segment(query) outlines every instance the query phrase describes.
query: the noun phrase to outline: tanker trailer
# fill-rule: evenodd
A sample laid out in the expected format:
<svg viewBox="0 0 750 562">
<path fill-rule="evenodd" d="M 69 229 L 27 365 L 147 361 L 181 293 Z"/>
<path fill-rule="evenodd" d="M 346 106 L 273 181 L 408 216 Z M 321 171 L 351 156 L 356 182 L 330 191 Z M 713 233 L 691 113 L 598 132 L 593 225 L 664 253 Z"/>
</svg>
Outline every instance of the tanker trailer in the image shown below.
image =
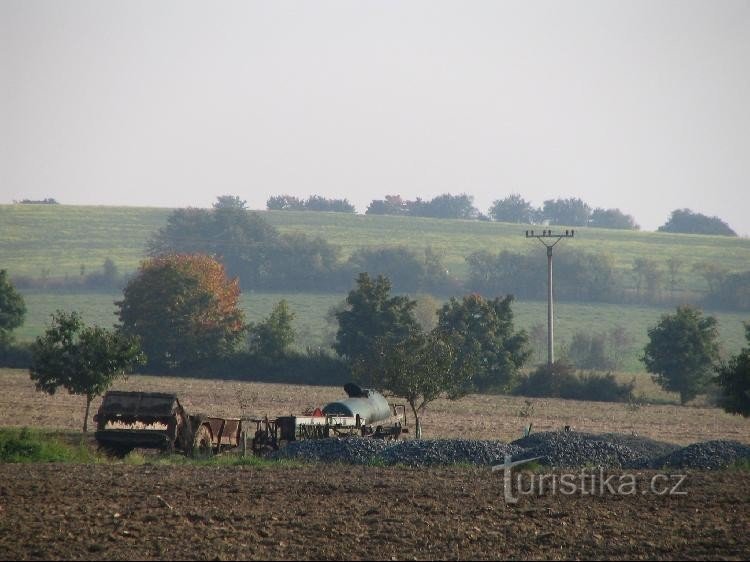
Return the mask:
<svg viewBox="0 0 750 562">
<path fill-rule="evenodd" d="M 353 383 L 348 383 L 343 387 L 348 396 L 346 399 L 329 403 L 322 410 L 324 414 L 346 416 L 355 418 L 359 417 L 361 425 L 370 425 L 387 420 L 395 414 L 385 397 L 377 391 L 370 389 L 364 389 Z"/>
</svg>

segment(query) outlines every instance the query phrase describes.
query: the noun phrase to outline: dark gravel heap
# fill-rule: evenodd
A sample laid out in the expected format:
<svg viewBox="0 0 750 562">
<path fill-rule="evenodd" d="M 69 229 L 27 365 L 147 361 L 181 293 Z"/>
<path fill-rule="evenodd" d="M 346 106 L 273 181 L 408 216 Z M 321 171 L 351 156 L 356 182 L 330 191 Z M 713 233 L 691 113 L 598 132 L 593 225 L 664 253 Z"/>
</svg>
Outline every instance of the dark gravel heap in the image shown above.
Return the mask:
<svg viewBox="0 0 750 562">
<path fill-rule="evenodd" d="M 616 469 L 681 468 L 719 469 L 743 459 L 750 459 L 750 447 L 735 441 L 711 441 L 683 447 L 636 436 L 616 434 L 595 435 L 594 433 L 562 432 L 541 432 L 506 444 L 499 441 L 454 439 L 387 442 L 375 439 L 352 437 L 300 441 L 291 443 L 269 456 L 274 459 L 292 459 L 353 464 L 372 464 L 422 466 L 469 464 L 489 466 L 502 463 L 506 454 L 512 456 L 513 460 L 541 457 L 538 461 L 542 465 L 559 468 L 603 467 Z"/>
<path fill-rule="evenodd" d="M 513 460 L 535 457 L 542 457 L 537 461 L 543 465 L 561 468 L 572 468 L 594 466 L 601 466 L 607 468 L 622 468 L 641 467 L 647 464 L 647 460 L 637 452 L 627 446 L 598 439 L 589 434 L 572 432 L 545 432 L 515 441 L 511 443 L 524 448 L 524 452 L 516 456 Z"/>
<path fill-rule="evenodd" d="M 575 432 L 540 432 L 511 443 L 524 449 L 523 453 L 514 458 L 514 460 L 535 457 L 542 457 L 538 462 L 543 465 L 564 468 L 572 468 L 592 466 L 601 466 L 607 468 L 649 468 L 655 458 L 664 456 L 677 450 L 678 446 L 645 438 L 620 434 L 605 434 L 599 435 Z"/>
<path fill-rule="evenodd" d="M 750 460 L 750 447 L 736 441 L 722 440 L 716 440 L 693 444 L 656 459 L 653 463 L 653 468 L 660 468 L 664 467 L 677 468 L 720 469 L 740 460 Z"/>
<path fill-rule="evenodd" d="M 497 441 L 462 440 L 453 439 L 451 440 L 416 440 L 399 442 L 385 449 L 378 455 L 378 459 L 388 465 L 401 464 L 412 466 L 426 466 L 464 463 L 480 465 L 494 465 L 503 462 L 506 454 L 512 456 L 522 453 L 522 448 Z"/>
<path fill-rule="evenodd" d="M 338 462 L 352 464 L 370 464 L 379 453 L 389 446 L 384 440 L 376 439 L 355 437 L 341 438 L 315 439 L 291 442 L 279 450 L 272 453 L 268 458 L 277 459 L 295 459 L 311 461 Z"/>
<path fill-rule="evenodd" d="M 631 435 L 612 433 L 597 435 L 591 434 L 592 438 L 598 439 L 620 445 L 626 446 L 632 449 L 638 454 L 644 458 L 651 459 L 667 455 L 679 449 L 680 445 L 654 440 L 649 438 Z"/>
</svg>

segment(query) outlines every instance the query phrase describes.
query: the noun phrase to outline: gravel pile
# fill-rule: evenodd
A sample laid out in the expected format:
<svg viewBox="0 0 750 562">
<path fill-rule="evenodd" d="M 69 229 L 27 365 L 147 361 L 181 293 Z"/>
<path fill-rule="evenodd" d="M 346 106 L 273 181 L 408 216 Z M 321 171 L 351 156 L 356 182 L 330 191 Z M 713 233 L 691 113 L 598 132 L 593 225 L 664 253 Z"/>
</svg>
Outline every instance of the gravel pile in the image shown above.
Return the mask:
<svg viewBox="0 0 750 562">
<path fill-rule="evenodd" d="M 628 447 L 644 458 L 648 459 L 652 459 L 665 456 L 679 449 L 679 445 L 655 440 L 640 436 L 611 433 L 597 435 L 591 437 Z"/>
<path fill-rule="evenodd" d="M 636 469 L 652 468 L 659 469 L 663 467 L 713 469 L 723 468 L 739 460 L 750 459 L 750 447 L 735 441 L 712 441 L 694 444 L 684 448 L 671 444 L 634 436 L 615 434 L 598 435 L 574 432 L 540 432 L 508 444 L 497 441 L 483 441 L 458 439 L 444 440 L 413 440 L 393 442 L 357 437 L 324 439 L 293 442 L 269 456 L 274 459 L 292 459 L 365 465 L 370 464 L 421 466 L 468 464 L 488 466 L 503 463 L 506 454 L 517 460 L 541 456 L 538 462 L 542 465 L 565 469 L 589 467 Z"/>
<path fill-rule="evenodd" d="M 653 463 L 653 468 L 660 468 L 664 467 L 677 468 L 720 469 L 741 460 L 750 461 L 750 447 L 736 441 L 720 440 L 711 441 L 693 444 L 656 459 Z"/>
<path fill-rule="evenodd" d="M 353 464 L 370 464 L 379 453 L 389 446 L 384 440 L 376 439 L 355 437 L 341 438 L 315 439 L 291 442 L 279 450 L 272 453 L 268 458 L 277 459 L 295 459 L 311 461 L 334 462 Z"/>
<path fill-rule="evenodd" d="M 573 468 L 593 466 L 599 466 L 607 468 L 623 468 L 644 467 L 649 462 L 641 454 L 627 446 L 600 439 L 589 434 L 572 432 L 544 432 L 512 442 L 512 444 L 523 448 L 524 452 L 516 456 L 514 460 L 535 457 L 541 457 L 537 462 L 543 465 L 560 468 Z"/>
<path fill-rule="evenodd" d="M 496 441 L 486 441 L 453 439 L 451 440 L 416 440 L 399 442 L 385 449 L 379 454 L 378 459 L 387 465 L 402 464 L 412 466 L 427 466 L 463 463 L 479 465 L 494 465 L 503 462 L 506 454 L 511 456 L 521 454 L 523 450 L 517 446 Z"/>
<path fill-rule="evenodd" d="M 650 468 L 655 458 L 663 457 L 679 449 L 676 445 L 636 436 L 619 434 L 603 434 L 599 435 L 575 432 L 542 432 L 511 442 L 525 450 L 513 460 L 535 457 L 542 457 L 538 462 L 543 465 L 564 468 L 573 468 L 591 466 L 600 466 L 606 468 Z"/>
</svg>

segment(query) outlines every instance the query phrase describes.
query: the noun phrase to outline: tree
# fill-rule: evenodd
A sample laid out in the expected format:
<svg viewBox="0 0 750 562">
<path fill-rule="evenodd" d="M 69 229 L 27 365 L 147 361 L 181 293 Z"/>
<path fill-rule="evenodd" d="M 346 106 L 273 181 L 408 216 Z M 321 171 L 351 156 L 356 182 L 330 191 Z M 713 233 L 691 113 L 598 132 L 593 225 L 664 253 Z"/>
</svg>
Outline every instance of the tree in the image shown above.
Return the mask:
<svg viewBox="0 0 750 562">
<path fill-rule="evenodd" d="M 227 195 L 217 196 L 217 201 L 213 205 L 213 209 L 226 209 L 247 210 L 247 202 L 243 200 L 238 196 Z"/>
<path fill-rule="evenodd" d="M 212 210 L 196 209 L 178 209 L 171 214 L 166 225 L 148 242 L 148 251 L 151 256 L 179 253 L 190 254 L 198 253 L 214 256 L 222 262 L 230 275 L 239 277 L 243 288 L 250 289 L 267 288 L 297 290 L 325 287 L 330 288 L 332 282 L 337 282 L 340 276 L 338 261 L 338 248 L 318 237 L 312 238 L 302 233 L 281 233 L 256 213 L 246 211 L 234 204 L 217 203 Z"/>
<path fill-rule="evenodd" d="M 667 267 L 669 275 L 670 291 L 671 296 L 673 297 L 676 290 L 677 285 L 680 280 L 679 275 L 682 268 L 684 264 L 683 260 L 675 256 L 671 256 L 671 257 L 667 259 Z"/>
<path fill-rule="evenodd" d="M 630 333 L 629 334 L 623 325 L 616 325 L 611 328 L 608 334 L 608 338 L 610 346 L 612 360 L 614 369 L 622 367 L 625 356 L 630 350 L 634 343 L 634 339 Z"/>
<path fill-rule="evenodd" d="M 567 352 L 569 358 L 576 367 L 580 369 L 605 370 L 615 368 L 614 361 L 607 355 L 606 344 L 607 339 L 606 334 L 599 333 L 589 334 L 579 331 L 574 334 Z"/>
<path fill-rule="evenodd" d="M 353 213 L 356 211 L 355 207 L 345 199 L 330 199 L 317 195 L 311 195 L 304 203 L 304 210 L 315 211 L 340 212 Z"/>
<path fill-rule="evenodd" d="M 596 208 L 591 213 L 589 222 L 589 226 L 599 228 L 638 230 L 641 228 L 635 222 L 633 217 L 624 213 L 618 209 L 614 208 L 610 209 Z"/>
<path fill-rule="evenodd" d="M 714 283 L 714 288 L 705 297 L 704 302 L 709 306 L 736 311 L 741 310 L 750 310 L 750 270 L 745 272 L 731 273 L 724 274 L 721 278 Z"/>
<path fill-rule="evenodd" d="M 577 198 L 569 198 L 567 199 L 545 200 L 543 206 L 543 217 L 551 222 L 549 223 L 555 225 L 576 226 L 584 226 L 588 225 L 591 214 L 591 209 L 589 205 Z"/>
<path fill-rule="evenodd" d="M 518 375 L 519 370 L 527 360 L 531 353 L 528 347 L 528 338 L 525 331 L 514 332 L 512 306 L 513 296 L 507 296 L 502 299 L 487 300 L 476 293 L 465 297 L 460 301 L 453 297 L 439 310 L 438 331 L 454 338 L 457 346 L 459 355 L 467 361 L 473 357 L 477 358 L 476 370 L 473 377 L 473 385 L 480 391 L 494 388 L 506 390 L 510 388 Z"/>
<path fill-rule="evenodd" d="M 722 363 L 717 369 L 716 381 L 721 389 L 721 395 L 719 399 L 719 404 L 727 412 L 741 415 L 745 417 L 750 417 L 750 345 L 742 349 L 739 354 L 734 356 L 726 363 Z M 750 344 L 750 323 L 745 323 L 746 341 Z"/>
<path fill-rule="evenodd" d="M 298 198 L 290 195 L 271 196 L 267 201 L 267 210 L 304 210 L 304 202 Z"/>
<path fill-rule="evenodd" d="M 737 236 L 736 232 L 729 227 L 726 222 L 715 216 L 709 217 L 700 213 L 695 213 L 688 208 L 673 210 L 668 221 L 657 229 L 659 232 L 684 233 L 711 235 L 733 236 Z"/>
<path fill-rule="evenodd" d="M 412 202 L 406 202 L 410 215 L 437 218 L 464 219 L 471 219 L 477 217 L 478 211 L 473 205 L 473 197 L 466 194 L 457 195 L 443 194 L 433 198 L 430 202 L 425 202 L 418 198 Z"/>
<path fill-rule="evenodd" d="M 685 305 L 678 307 L 674 315 L 664 314 L 656 325 L 648 330 L 649 341 L 644 349 L 644 354 L 641 359 L 657 384 L 666 390 L 679 393 L 682 405 L 691 400 L 704 389 L 719 357 L 717 322 L 713 316 L 703 317 L 701 311 L 693 307 Z"/>
<path fill-rule="evenodd" d="M 405 215 L 407 212 L 407 202 L 402 199 L 400 195 L 386 195 L 384 200 L 372 200 L 364 214 L 387 215 Z"/>
<path fill-rule="evenodd" d="M 295 315 L 289 308 L 287 301 L 282 299 L 274 306 L 270 315 L 258 324 L 250 324 L 248 329 L 249 335 L 249 348 L 252 353 L 273 360 L 282 358 L 287 353 L 295 338 L 295 332 L 292 325 Z"/>
<path fill-rule="evenodd" d="M 656 299 L 658 295 L 663 273 L 660 269 L 658 262 L 649 258 L 637 258 L 634 260 L 633 271 L 636 276 L 636 289 L 639 296 L 641 293 L 641 289 L 644 283 L 646 287 L 646 295 L 651 299 Z"/>
<path fill-rule="evenodd" d="M 397 246 L 395 247 L 363 247 L 353 252 L 348 261 L 348 265 L 354 273 L 368 272 L 373 275 L 381 275 L 387 278 L 392 287 L 399 291 L 406 292 L 415 292 L 419 290 L 423 271 L 423 267 L 416 253 L 405 246 Z"/>
<path fill-rule="evenodd" d="M 420 332 L 411 333 L 402 339 L 377 338 L 374 343 L 374 355 L 370 358 L 362 357 L 354 362 L 353 371 L 359 380 L 384 392 L 401 397 L 410 405 L 415 421 L 415 439 L 422 439 L 422 429 L 420 416 L 428 404 L 441 396 L 454 400 L 466 395 L 471 388 L 472 374 L 476 365 L 474 358 L 465 356 L 459 352 L 457 343 L 451 336 L 436 329 L 427 334 Z"/>
<path fill-rule="evenodd" d="M 17 292 L 14 286 L 9 280 L 7 275 L 7 271 L 3 269 L 0 272 L 0 350 L 11 343 L 11 331 L 22 325 L 25 317 L 26 309 L 24 300 L 20 293 Z"/>
<path fill-rule="evenodd" d="M 520 194 L 514 193 L 501 200 L 495 200 L 488 213 L 492 219 L 499 222 L 522 223 L 529 224 L 533 222 L 533 218 L 537 212 L 530 203 L 523 199 Z"/>
<path fill-rule="evenodd" d="M 705 262 L 699 262 L 693 265 L 693 271 L 700 274 L 703 277 L 707 284 L 709 293 L 715 293 L 726 278 L 728 273 L 726 268 L 719 264 L 703 261 Z"/>
<path fill-rule="evenodd" d="M 417 302 L 403 296 L 390 296 L 391 284 L 387 277 L 380 275 L 373 280 L 368 273 L 361 273 L 357 279 L 357 288 L 351 291 L 346 299 L 347 309 L 336 313 L 339 326 L 334 347 L 337 353 L 351 362 L 361 362 L 372 358 L 375 351 L 376 340 L 380 340 L 379 346 L 386 345 L 390 342 L 402 341 L 414 334 L 419 333 L 419 325 L 413 314 Z"/>
<path fill-rule="evenodd" d="M 32 364 L 29 375 L 39 391 L 54 394 L 60 386 L 65 388 L 70 394 L 86 396 L 86 404 L 83 431 L 87 432 L 90 407 L 93 398 L 103 393 L 118 378 L 126 375 L 145 360 L 137 339 L 116 331 L 107 330 L 97 326 L 91 327 L 86 326 L 78 313 L 58 311 L 53 315 L 51 324 L 42 336 L 37 337 L 32 349 Z"/>
<path fill-rule="evenodd" d="M 240 291 L 237 279 L 228 279 L 223 266 L 213 258 L 198 254 L 174 254 L 145 260 L 136 274 L 125 287 L 123 300 L 116 303 L 123 332 L 140 338 L 152 369 L 174 369 L 187 367 L 205 360 L 222 357 L 232 352 L 245 333 L 244 312 L 238 307 Z"/>
</svg>

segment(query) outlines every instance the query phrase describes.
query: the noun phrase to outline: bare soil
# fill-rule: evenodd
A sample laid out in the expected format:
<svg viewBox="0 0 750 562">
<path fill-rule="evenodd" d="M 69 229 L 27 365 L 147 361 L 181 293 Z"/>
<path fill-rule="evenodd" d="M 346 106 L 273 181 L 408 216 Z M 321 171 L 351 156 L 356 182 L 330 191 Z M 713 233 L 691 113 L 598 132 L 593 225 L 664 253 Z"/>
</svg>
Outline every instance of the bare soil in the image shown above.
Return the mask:
<svg viewBox="0 0 750 562">
<path fill-rule="evenodd" d="M 140 466 L 118 462 L 84 465 L 64 464 L 0 465 L 0 560 L 52 559 L 560 559 L 750 559 L 750 471 L 688 472 L 682 496 L 642 494 L 654 472 L 637 472 L 639 492 L 632 495 L 590 494 L 522 496 L 516 505 L 503 501 L 503 477 L 487 468 L 456 467 L 421 469 L 327 465 L 276 466 L 268 467 L 166 465 L 150 462 Z M 534 400 L 530 409 L 523 398 L 500 396 L 470 396 L 457 402 L 439 401 L 423 417 L 427 436 L 509 440 L 518 438 L 525 424 L 532 423 L 537 431 L 570 425 L 582 431 L 633 433 L 682 444 L 719 438 L 750 442 L 750 421 L 728 415 L 715 408 L 647 406 L 632 411 L 623 405 L 559 400 Z M 296 413 L 341 397 L 341 389 L 159 377 L 131 377 L 116 388 L 176 392 L 189 411 L 231 415 Z M 79 431 L 83 420 L 84 399 L 62 393 L 51 397 L 35 391 L 26 371 L 0 370 L 0 426 L 20 426 Z"/>
<path fill-rule="evenodd" d="M 5 465 L 0 465 L 0 558 L 7 560 L 48 559 L 576 559 L 750 559 L 750 472 L 689 472 L 682 496 L 639 494 L 624 496 L 603 495 L 523 496 L 517 505 L 503 502 L 502 477 L 488 469 L 468 468 L 421 469 L 319 466 L 260 468 L 142 465 Z M 637 475 L 642 486 L 652 474 L 648 472 Z"/>
</svg>

